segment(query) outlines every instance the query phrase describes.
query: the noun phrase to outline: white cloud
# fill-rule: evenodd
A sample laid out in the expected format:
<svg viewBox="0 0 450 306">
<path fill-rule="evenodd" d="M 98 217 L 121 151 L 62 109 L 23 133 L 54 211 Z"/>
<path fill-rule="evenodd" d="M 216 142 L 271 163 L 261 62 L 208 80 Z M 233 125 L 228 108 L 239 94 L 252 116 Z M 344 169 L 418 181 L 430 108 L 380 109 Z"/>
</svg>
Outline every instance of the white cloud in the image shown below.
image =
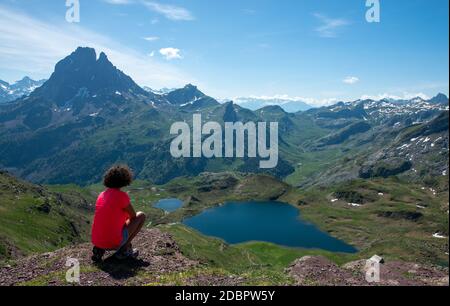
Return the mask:
<svg viewBox="0 0 450 306">
<path fill-rule="evenodd" d="M 350 23 L 346 20 L 341 18 L 330 18 L 324 15 L 316 13 L 317 14 L 313 14 L 314 17 L 318 19 L 321 23 L 322 24 L 315 29 L 315 30 L 319 35 L 320 36 L 326 38 L 333 38 L 337 37 L 337 33 L 338 29 L 343 27 L 349 24 Z"/>
<path fill-rule="evenodd" d="M 87 30 L 78 25 L 65 23 L 57 24 L 52 24 L 41 21 L 22 13 L 0 5 L 0 71 L 15 71 L 15 73 L 25 74 L 38 78 L 49 77 L 56 63 L 71 53 L 79 46 L 87 46 L 95 48 L 99 54 L 100 50 L 106 53 L 112 62 L 120 69 L 131 76 L 137 83 L 155 87 L 180 87 L 187 83 L 199 83 L 198 81 L 190 77 L 172 65 L 160 62 L 143 53 L 117 43 L 109 38 Z"/>
<path fill-rule="evenodd" d="M 181 59 L 182 59 L 181 52 L 181 50 L 176 48 L 169 47 L 167 48 L 163 48 L 159 50 L 159 53 L 164 56 L 166 60 Z"/>
<path fill-rule="evenodd" d="M 179 21 L 191 21 L 195 19 L 195 18 L 191 12 L 185 8 L 173 5 L 162 4 L 157 2 L 151 1 L 147 1 L 143 0 L 142 2 L 146 7 L 155 12 L 162 15 L 166 18 L 170 20 Z"/>
<path fill-rule="evenodd" d="M 144 37 L 143 39 L 150 42 L 156 41 L 160 39 L 159 37 L 155 36 L 151 36 L 147 37 Z"/>
<path fill-rule="evenodd" d="M 351 76 L 347 77 L 343 80 L 343 83 L 351 85 L 358 83 L 361 80 L 357 77 Z"/>
</svg>

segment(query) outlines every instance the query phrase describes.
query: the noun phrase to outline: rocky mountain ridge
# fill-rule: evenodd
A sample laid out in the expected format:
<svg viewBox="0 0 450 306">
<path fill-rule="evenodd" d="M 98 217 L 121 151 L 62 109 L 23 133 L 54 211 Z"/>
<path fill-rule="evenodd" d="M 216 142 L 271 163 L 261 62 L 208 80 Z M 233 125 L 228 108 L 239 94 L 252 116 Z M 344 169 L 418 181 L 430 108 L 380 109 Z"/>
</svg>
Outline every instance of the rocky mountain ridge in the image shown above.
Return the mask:
<svg viewBox="0 0 450 306">
<path fill-rule="evenodd" d="M 160 183 L 164 183 L 178 176 L 205 172 L 236 171 L 256 173 L 264 172 L 286 180 L 295 185 L 323 183 L 313 179 L 321 176 L 322 171 L 342 164 L 342 158 L 350 158 L 363 152 L 374 154 L 386 147 L 392 146 L 399 132 L 419 124 L 426 124 L 449 109 L 443 94 L 427 101 L 418 98 L 406 101 L 380 100 L 360 100 L 294 113 L 287 112 L 277 105 L 266 106 L 254 112 L 232 102 L 221 103 L 205 94 L 192 84 L 161 94 L 142 89 L 129 77 L 115 67 L 102 52 L 98 58 L 94 49 L 79 48 L 55 66 L 55 71 L 45 84 L 26 97 L 0 107 L 0 143 L 1 149 L 0 166 L 19 176 L 34 182 L 91 184 L 99 180 L 100 175 L 108 165 L 118 162 L 127 162 L 134 168 L 138 177 Z M 230 159 L 173 159 L 168 151 L 173 137 L 169 132 L 171 124 L 178 121 L 191 123 L 194 113 L 200 113 L 204 121 L 228 122 L 275 121 L 279 124 L 280 159 L 277 168 L 266 170 L 258 169 L 258 158 Z M 445 165 L 440 165 L 435 169 L 443 174 Z M 304 167 L 309 168 L 314 175 L 305 172 Z"/>
<path fill-rule="evenodd" d="M 36 89 L 44 84 L 46 80 L 42 80 L 36 81 L 26 76 L 24 78 L 18 81 L 13 84 L 10 84 L 4 81 L 0 80 L 0 103 L 6 103 L 11 102 L 17 99 L 30 94 Z"/>
</svg>

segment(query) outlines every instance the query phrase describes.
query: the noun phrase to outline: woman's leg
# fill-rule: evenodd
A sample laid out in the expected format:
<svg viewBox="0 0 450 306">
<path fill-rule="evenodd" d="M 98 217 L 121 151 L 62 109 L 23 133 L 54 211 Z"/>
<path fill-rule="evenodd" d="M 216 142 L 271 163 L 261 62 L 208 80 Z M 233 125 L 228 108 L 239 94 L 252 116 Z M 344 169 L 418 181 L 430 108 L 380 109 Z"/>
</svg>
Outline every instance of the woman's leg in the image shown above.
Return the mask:
<svg viewBox="0 0 450 306">
<path fill-rule="evenodd" d="M 127 224 L 128 235 L 129 235 L 127 242 L 121 249 L 126 250 L 130 248 L 131 244 L 131 243 L 136 236 L 141 230 L 144 224 L 145 224 L 146 216 L 143 212 L 139 212 L 135 215 L 137 216 Z"/>
</svg>

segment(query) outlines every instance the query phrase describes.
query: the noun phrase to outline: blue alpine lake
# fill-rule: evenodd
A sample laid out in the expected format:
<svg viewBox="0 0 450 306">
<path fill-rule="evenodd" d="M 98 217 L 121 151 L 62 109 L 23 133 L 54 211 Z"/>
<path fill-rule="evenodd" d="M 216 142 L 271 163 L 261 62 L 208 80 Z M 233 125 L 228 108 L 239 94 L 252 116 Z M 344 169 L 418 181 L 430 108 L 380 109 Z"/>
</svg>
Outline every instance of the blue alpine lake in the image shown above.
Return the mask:
<svg viewBox="0 0 450 306">
<path fill-rule="evenodd" d="M 177 199 L 163 199 L 159 201 L 153 206 L 156 208 L 158 208 L 168 212 L 173 212 L 177 210 L 183 206 L 183 202 L 181 200 Z"/>
<path fill-rule="evenodd" d="M 228 202 L 223 205 L 209 209 L 193 217 L 188 218 L 183 221 L 184 224 L 199 231 L 205 235 L 220 238 L 231 244 L 235 244 L 252 241 L 257 241 L 268 242 L 284 246 L 311 249 L 320 249 L 334 252 L 351 253 L 357 252 L 356 248 L 340 240 L 335 238 L 320 230 L 315 226 L 301 219 L 298 208 L 288 204 L 279 202 Z"/>
</svg>

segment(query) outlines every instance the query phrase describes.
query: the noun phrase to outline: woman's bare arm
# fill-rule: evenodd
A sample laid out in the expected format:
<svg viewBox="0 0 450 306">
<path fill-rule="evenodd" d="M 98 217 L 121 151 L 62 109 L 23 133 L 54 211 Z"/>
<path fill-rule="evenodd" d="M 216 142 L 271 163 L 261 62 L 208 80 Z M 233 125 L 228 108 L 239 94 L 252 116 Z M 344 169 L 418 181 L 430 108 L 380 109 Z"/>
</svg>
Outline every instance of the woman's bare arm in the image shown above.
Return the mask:
<svg viewBox="0 0 450 306">
<path fill-rule="evenodd" d="M 131 204 L 123 210 L 129 215 L 131 221 L 132 220 L 136 218 L 136 213 L 132 205 Z"/>
</svg>

